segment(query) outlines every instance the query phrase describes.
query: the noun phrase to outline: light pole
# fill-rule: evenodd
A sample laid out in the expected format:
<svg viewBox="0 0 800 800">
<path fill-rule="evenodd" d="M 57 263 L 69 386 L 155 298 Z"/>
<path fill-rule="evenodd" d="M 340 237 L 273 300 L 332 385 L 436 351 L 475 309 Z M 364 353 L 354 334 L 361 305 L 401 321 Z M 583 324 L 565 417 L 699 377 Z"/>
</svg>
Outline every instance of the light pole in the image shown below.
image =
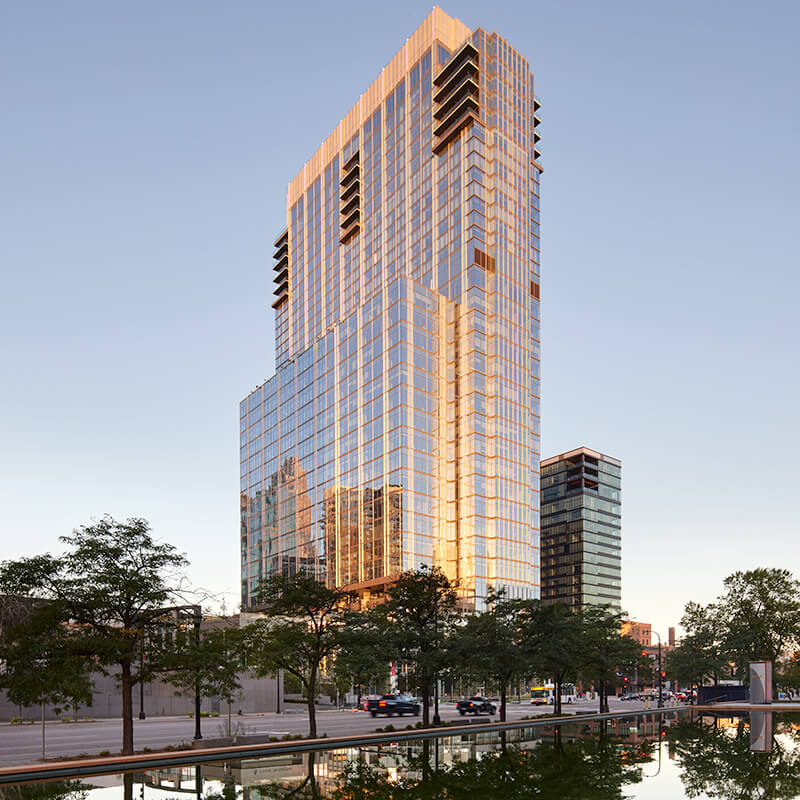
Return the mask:
<svg viewBox="0 0 800 800">
<path fill-rule="evenodd" d="M 199 672 L 196 672 L 195 681 L 195 732 L 194 739 L 199 740 L 203 738 L 201 733 L 200 716 L 201 697 L 200 692 L 200 679 Z M 200 633 L 202 618 L 202 612 L 200 604 L 192 606 L 194 627 L 194 635 L 195 645 L 199 652 L 200 644 Z"/>
<path fill-rule="evenodd" d="M 656 631 L 652 631 L 658 639 L 658 708 L 663 708 L 663 689 L 662 666 L 662 643 L 660 635 Z"/>
<path fill-rule="evenodd" d="M 142 720 L 146 719 L 146 715 L 144 709 L 144 682 L 141 676 L 144 669 L 144 643 L 142 640 L 140 651 L 140 669 L 139 673 L 140 699 L 140 704 L 139 719 Z"/>
</svg>

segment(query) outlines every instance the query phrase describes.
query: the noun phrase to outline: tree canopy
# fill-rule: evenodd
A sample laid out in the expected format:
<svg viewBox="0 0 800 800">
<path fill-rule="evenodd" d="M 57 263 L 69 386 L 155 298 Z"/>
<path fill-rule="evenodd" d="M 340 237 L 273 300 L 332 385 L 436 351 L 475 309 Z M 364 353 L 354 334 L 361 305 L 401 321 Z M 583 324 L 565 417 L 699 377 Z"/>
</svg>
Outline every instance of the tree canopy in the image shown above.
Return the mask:
<svg viewBox="0 0 800 800">
<path fill-rule="evenodd" d="M 0 593 L 35 599 L 30 615 L 17 627 L 6 658 L 21 658 L 23 649 L 39 648 L 36 653 L 28 652 L 28 656 L 49 667 L 47 674 L 58 675 L 60 654 L 47 646 L 49 638 L 54 637 L 61 642 L 78 674 L 79 662 L 104 671 L 115 670 L 121 685 L 123 720 L 123 753 L 133 752 L 132 686 L 144 676 L 136 672 L 144 640 L 150 632 L 167 624 L 163 609 L 180 599 L 181 571 L 188 561 L 172 545 L 155 541 L 146 520 L 135 517 L 122 522 L 108 516 L 89 525 L 82 526 L 59 540 L 69 549 L 61 556 L 46 554 L 0 563 Z M 18 690 L 16 685 L 9 688 L 9 695 Z M 154 667 L 158 659 L 149 661 L 149 668 Z"/>
</svg>

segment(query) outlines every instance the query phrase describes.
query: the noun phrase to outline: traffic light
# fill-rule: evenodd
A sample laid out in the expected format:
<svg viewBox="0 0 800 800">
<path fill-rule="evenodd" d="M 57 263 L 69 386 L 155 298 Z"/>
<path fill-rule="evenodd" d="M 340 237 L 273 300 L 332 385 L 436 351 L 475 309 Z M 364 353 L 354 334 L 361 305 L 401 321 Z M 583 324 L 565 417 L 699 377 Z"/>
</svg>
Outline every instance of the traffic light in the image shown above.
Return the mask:
<svg viewBox="0 0 800 800">
<path fill-rule="evenodd" d="M 663 670 L 661 673 L 661 677 L 663 680 L 666 676 L 666 674 Z"/>
</svg>

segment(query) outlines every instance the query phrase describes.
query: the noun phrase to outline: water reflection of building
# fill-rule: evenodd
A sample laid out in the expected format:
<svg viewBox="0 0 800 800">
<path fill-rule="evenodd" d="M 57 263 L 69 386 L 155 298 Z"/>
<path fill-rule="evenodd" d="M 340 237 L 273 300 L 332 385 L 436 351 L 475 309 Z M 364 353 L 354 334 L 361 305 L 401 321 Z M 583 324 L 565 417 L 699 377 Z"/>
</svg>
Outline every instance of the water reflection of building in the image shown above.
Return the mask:
<svg viewBox="0 0 800 800">
<path fill-rule="evenodd" d="M 464 605 L 480 604 L 490 586 L 507 588 L 510 598 L 539 595 L 539 377 L 540 259 L 539 238 L 540 114 L 529 63 L 497 34 L 472 29 L 435 8 L 287 188 L 286 229 L 275 241 L 276 374 L 251 393 L 240 405 L 241 488 L 241 584 L 243 608 L 251 608 L 260 579 L 273 572 L 306 568 L 368 596 L 405 569 L 436 564 L 458 583 Z"/>
</svg>

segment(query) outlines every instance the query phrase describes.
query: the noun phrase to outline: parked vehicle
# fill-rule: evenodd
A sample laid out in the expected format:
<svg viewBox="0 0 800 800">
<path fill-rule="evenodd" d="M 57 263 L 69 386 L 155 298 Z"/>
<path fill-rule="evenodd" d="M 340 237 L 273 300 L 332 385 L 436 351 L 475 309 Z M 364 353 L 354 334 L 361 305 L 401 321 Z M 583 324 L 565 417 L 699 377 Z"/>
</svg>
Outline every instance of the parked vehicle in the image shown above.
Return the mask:
<svg viewBox="0 0 800 800">
<path fill-rule="evenodd" d="M 622 695 L 618 698 L 622 701 L 637 700 L 639 699 L 639 695 L 635 693 L 626 693 Z"/>
<path fill-rule="evenodd" d="M 496 706 L 489 700 L 483 696 L 475 695 L 468 699 L 457 701 L 456 707 L 460 715 L 464 715 L 468 713 L 475 715 L 482 713 L 486 713 L 492 715 L 496 713 Z"/>
<path fill-rule="evenodd" d="M 396 715 L 401 716 L 404 714 L 419 715 L 421 706 L 419 702 L 409 695 L 397 694 L 399 695 L 385 694 L 378 698 L 370 699 L 368 709 L 373 717 L 384 714 L 388 716 Z"/>
</svg>

